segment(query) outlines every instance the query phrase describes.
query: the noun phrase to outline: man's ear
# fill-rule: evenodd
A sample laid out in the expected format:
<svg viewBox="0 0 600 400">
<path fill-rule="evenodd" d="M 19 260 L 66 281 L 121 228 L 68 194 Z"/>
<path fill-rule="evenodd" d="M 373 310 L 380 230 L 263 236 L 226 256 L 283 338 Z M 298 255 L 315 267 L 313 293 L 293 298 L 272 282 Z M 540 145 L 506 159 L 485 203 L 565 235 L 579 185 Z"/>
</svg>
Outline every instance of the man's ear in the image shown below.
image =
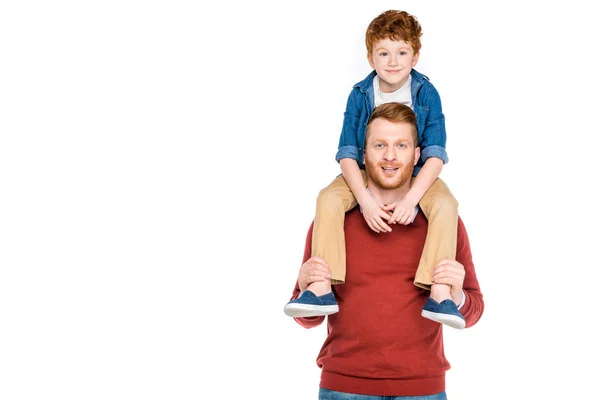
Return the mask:
<svg viewBox="0 0 600 400">
<path fill-rule="evenodd" d="M 414 160 L 414 164 L 412 165 L 416 165 L 420 157 L 420 147 L 416 147 L 415 149 Z"/>
</svg>

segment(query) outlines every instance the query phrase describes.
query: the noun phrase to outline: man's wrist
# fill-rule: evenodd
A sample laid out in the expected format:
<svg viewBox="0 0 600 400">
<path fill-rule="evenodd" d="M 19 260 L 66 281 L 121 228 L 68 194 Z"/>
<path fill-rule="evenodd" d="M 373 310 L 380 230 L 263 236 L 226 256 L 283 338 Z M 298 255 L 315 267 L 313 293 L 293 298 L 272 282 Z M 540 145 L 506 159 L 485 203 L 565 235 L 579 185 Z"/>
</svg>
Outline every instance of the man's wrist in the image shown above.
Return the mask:
<svg viewBox="0 0 600 400">
<path fill-rule="evenodd" d="M 459 304 L 457 306 L 458 309 L 460 310 L 463 305 L 465 304 L 466 300 L 466 295 L 464 291 L 462 289 L 461 291 L 461 300 Z"/>
</svg>

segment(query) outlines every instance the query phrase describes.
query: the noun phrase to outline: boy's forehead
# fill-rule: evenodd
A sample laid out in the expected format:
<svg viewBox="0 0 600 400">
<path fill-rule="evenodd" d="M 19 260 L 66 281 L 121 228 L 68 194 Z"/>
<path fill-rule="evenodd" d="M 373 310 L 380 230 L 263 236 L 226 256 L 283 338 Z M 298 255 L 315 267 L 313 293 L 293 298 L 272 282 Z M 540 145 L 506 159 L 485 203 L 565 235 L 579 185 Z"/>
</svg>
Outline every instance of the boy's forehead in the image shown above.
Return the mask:
<svg viewBox="0 0 600 400">
<path fill-rule="evenodd" d="M 412 48 L 410 44 L 406 41 L 402 39 L 398 40 L 390 38 L 391 37 L 386 37 L 375 41 L 374 46 L 375 48 L 380 47 L 392 46 L 397 47 L 405 47 Z"/>
<path fill-rule="evenodd" d="M 388 38 L 384 38 L 377 41 L 373 44 L 373 50 L 382 49 L 395 49 L 412 50 L 411 44 L 403 40 L 396 40 Z"/>
</svg>

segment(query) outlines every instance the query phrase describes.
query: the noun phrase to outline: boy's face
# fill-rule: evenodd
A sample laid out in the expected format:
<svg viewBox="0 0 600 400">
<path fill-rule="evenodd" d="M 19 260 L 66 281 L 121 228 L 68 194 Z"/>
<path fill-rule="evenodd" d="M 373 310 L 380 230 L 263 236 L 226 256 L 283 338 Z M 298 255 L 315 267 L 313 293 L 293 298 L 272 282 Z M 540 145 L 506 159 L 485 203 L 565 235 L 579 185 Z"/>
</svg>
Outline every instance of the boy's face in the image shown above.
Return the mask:
<svg viewBox="0 0 600 400">
<path fill-rule="evenodd" d="M 419 57 L 419 53 L 415 54 L 410 44 L 404 41 L 397 41 L 387 38 L 374 43 L 372 54 L 368 54 L 368 60 L 371 66 L 378 74 L 380 81 L 380 90 L 385 93 L 390 93 L 397 90 L 405 84 L 412 69 L 417 63 Z"/>
</svg>

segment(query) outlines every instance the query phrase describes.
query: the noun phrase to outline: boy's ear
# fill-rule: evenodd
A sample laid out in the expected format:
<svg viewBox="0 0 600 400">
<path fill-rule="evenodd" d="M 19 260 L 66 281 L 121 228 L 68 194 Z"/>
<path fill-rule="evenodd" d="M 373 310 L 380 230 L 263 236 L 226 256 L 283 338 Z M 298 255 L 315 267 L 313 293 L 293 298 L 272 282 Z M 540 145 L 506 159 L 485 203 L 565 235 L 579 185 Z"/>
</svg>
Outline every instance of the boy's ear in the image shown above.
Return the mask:
<svg viewBox="0 0 600 400">
<path fill-rule="evenodd" d="M 416 53 L 413 58 L 412 67 L 415 67 L 418 62 L 420 55 L 420 51 Z"/>
<path fill-rule="evenodd" d="M 375 68 L 373 61 L 372 56 L 370 53 L 369 53 L 367 53 L 367 58 L 370 65 L 374 70 Z"/>
</svg>

